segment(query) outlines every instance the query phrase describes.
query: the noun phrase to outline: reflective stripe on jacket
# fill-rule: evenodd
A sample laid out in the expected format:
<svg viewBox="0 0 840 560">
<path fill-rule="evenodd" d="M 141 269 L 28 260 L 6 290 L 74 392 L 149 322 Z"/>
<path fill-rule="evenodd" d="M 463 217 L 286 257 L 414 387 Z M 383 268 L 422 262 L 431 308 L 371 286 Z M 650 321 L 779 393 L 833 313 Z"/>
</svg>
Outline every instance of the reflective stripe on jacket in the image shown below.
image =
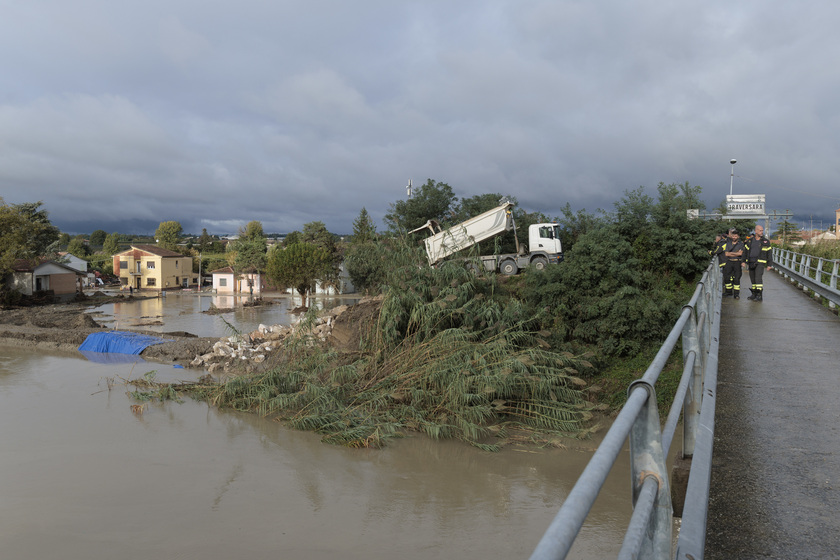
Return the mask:
<svg viewBox="0 0 840 560">
<path fill-rule="evenodd" d="M 761 264 L 769 266 L 773 264 L 772 251 L 772 246 L 769 240 L 765 237 L 758 239 L 750 236 L 745 243 L 745 255 L 747 262 L 751 263 L 755 262 Z"/>
</svg>

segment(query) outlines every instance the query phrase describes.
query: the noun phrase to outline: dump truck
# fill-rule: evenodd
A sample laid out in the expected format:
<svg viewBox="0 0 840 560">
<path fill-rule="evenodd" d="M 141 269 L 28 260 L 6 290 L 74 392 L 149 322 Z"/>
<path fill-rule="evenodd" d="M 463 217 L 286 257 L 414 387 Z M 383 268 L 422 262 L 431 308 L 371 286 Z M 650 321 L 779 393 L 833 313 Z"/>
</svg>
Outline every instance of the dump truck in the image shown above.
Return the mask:
<svg viewBox="0 0 840 560">
<path fill-rule="evenodd" d="M 509 201 L 503 201 L 499 206 L 444 230 L 439 225 L 437 221 L 431 220 L 410 233 L 419 232 L 427 228 L 432 235 L 424 240 L 428 261 L 431 266 L 436 266 L 450 256 L 470 248 L 483 241 L 513 229 L 517 253 L 480 256 L 478 258 L 486 271 L 500 272 L 506 275 L 514 275 L 529 265 L 541 270 L 550 264 L 556 264 L 563 261 L 562 245 L 559 235 L 559 225 L 555 223 L 545 223 L 529 225 L 527 246 L 519 244 L 512 211 L 515 204 Z"/>
</svg>

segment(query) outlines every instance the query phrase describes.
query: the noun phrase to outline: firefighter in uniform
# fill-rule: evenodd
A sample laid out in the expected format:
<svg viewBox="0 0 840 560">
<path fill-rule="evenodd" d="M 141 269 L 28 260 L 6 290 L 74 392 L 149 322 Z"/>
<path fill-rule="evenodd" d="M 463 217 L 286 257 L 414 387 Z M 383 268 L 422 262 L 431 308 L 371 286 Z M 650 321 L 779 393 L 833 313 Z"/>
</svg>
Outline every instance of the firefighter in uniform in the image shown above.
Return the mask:
<svg viewBox="0 0 840 560">
<path fill-rule="evenodd" d="M 741 264 L 743 259 L 744 249 L 744 244 L 740 241 L 738 232 L 735 228 L 729 229 L 729 239 L 724 250 L 725 262 L 723 273 L 724 284 L 725 290 L 723 296 L 733 295 L 735 300 L 740 298 Z"/>
<path fill-rule="evenodd" d="M 757 225 L 755 229 L 755 234 L 747 239 L 744 245 L 744 259 L 748 265 L 750 280 L 752 285 L 750 289 L 752 294 L 748 299 L 759 302 L 763 302 L 763 275 L 765 268 L 771 269 L 773 264 L 772 247 L 769 239 L 763 236 L 764 230 L 763 226 Z"/>
<path fill-rule="evenodd" d="M 724 253 L 730 240 L 728 233 L 724 232 L 724 233 L 716 236 L 714 245 L 710 253 L 712 257 L 717 256 L 720 269 L 722 272 L 724 265 L 725 267 L 726 259 Z"/>
</svg>

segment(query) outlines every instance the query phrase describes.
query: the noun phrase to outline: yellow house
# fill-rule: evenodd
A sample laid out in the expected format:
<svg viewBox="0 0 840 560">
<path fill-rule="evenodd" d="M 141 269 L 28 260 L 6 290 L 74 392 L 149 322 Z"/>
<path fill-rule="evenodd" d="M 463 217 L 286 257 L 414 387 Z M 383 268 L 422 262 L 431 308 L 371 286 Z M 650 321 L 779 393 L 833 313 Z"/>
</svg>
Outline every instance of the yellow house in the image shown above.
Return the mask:
<svg viewBox="0 0 840 560">
<path fill-rule="evenodd" d="M 113 260 L 113 270 L 119 276 L 121 285 L 139 290 L 144 289 L 161 291 L 176 288 L 185 288 L 191 285 L 197 285 L 198 279 L 198 274 L 193 272 L 192 257 L 187 257 L 179 253 L 151 245 L 132 245 L 130 249 L 114 255 Z"/>
</svg>

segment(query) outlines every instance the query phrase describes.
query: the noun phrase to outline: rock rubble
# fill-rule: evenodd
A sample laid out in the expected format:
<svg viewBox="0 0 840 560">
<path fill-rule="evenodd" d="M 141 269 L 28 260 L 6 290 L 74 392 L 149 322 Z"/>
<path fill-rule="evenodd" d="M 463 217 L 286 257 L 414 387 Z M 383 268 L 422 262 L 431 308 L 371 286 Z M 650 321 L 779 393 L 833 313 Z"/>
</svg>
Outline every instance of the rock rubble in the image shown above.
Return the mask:
<svg viewBox="0 0 840 560">
<path fill-rule="evenodd" d="M 248 334 L 241 334 L 222 338 L 214 344 L 210 352 L 196 356 L 190 363 L 191 367 L 206 369 L 209 373 L 237 369 L 254 370 L 257 364 L 262 364 L 273 354 L 279 351 L 291 340 L 303 334 L 310 335 L 309 344 L 326 343 L 330 337 L 337 317 L 347 310 L 348 306 L 342 305 L 329 310 L 325 315 L 317 318 L 310 331 L 302 333 L 301 321 L 290 326 L 280 325 L 259 325 L 258 329 Z"/>
</svg>

